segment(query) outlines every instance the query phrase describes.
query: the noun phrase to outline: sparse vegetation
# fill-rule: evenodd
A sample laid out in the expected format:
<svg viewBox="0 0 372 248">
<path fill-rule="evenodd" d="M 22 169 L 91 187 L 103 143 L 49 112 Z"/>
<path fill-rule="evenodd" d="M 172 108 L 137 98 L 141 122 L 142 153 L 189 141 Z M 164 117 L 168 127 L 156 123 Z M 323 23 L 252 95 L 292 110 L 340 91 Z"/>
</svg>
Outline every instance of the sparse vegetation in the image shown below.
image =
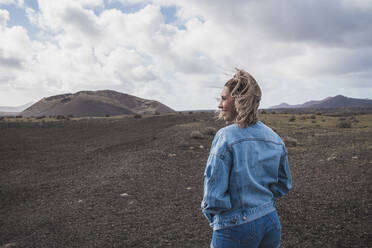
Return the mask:
<svg viewBox="0 0 372 248">
<path fill-rule="evenodd" d="M 204 131 L 205 134 L 208 135 L 215 135 L 217 131 L 217 129 L 213 127 L 206 127 Z"/>
<path fill-rule="evenodd" d="M 311 115 L 310 118 L 312 119 L 316 119 L 316 115 Z"/>
<path fill-rule="evenodd" d="M 196 139 L 202 139 L 204 138 L 203 134 L 199 131 L 192 131 L 190 135 L 191 138 Z"/>
<path fill-rule="evenodd" d="M 352 126 L 350 122 L 346 121 L 340 121 L 336 126 L 339 128 L 351 128 Z"/>
<path fill-rule="evenodd" d="M 289 122 L 295 122 L 296 120 L 296 116 L 292 116 L 289 118 Z"/>
<path fill-rule="evenodd" d="M 192 116 L 185 113 L 181 115 L 164 116 L 142 115 L 147 121 L 135 121 L 132 115 L 105 117 L 77 117 L 74 122 L 65 123 L 54 118 L 5 118 L 0 124 L 0 163 L 2 167 L 0 178 L 5 188 L 1 195 L 5 200 L 1 202 L 0 246 L 38 247 L 107 247 L 113 244 L 118 247 L 177 247 L 185 243 L 196 248 L 209 246 L 211 230 L 200 211 L 199 205 L 204 170 L 213 136 L 205 133 L 207 127 L 221 128 L 225 123 L 213 119 L 215 114 L 195 112 Z M 286 143 L 293 179 L 294 187 L 284 199 L 278 201 L 277 207 L 283 227 L 282 247 L 334 247 L 338 245 L 345 247 L 370 247 L 370 235 L 369 206 L 372 206 L 372 200 L 366 193 L 370 185 L 372 149 L 372 114 L 347 116 L 345 120 L 353 125 L 348 129 L 336 129 L 340 115 L 323 114 L 315 119 L 310 118 L 311 113 L 297 114 L 290 112 L 286 115 L 277 111 L 276 115 L 263 115 L 259 117 L 278 133 Z M 191 131 L 202 131 L 204 139 L 190 139 Z M 68 220 L 68 228 L 48 228 L 60 225 L 63 219 Z M 169 230 L 181 234 L 169 240 Z M 92 234 L 92 230 L 98 231 L 93 240 L 85 238 Z M 291 116 L 296 116 L 296 122 L 288 122 Z M 147 228 L 139 228 L 139 223 L 146 223 Z M 130 235 L 123 235 L 123 230 L 129 231 Z M 148 229 L 155 230 L 153 235 L 148 233 Z M 105 235 L 98 235 L 102 227 Z M 70 230 L 78 230 L 73 236 Z M 35 235 L 24 236 L 31 232 Z"/>
<path fill-rule="evenodd" d="M 349 118 L 351 122 L 355 123 L 359 123 L 360 121 L 353 115 Z"/>
<path fill-rule="evenodd" d="M 134 117 L 136 119 L 138 119 L 142 118 L 142 115 L 138 114 L 135 114 Z"/>
</svg>

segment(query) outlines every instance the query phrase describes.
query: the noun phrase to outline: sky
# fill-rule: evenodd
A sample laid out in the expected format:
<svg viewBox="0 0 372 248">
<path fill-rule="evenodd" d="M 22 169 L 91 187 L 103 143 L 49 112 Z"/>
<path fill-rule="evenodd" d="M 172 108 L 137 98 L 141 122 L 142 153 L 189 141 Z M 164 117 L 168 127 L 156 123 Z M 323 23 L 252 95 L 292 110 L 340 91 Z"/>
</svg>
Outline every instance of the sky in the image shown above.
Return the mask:
<svg viewBox="0 0 372 248">
<path fill-rule="evenodd" d="M 61 1 L 39 0 L 0 0 L 0 106 L 18 106 L 31 102 L 36 102 L 44 97 L 87 90 L 113 90 L 145 98 L 159 101 L 176 110 L 217 109 L 219 95 L 225 82 L 233 76 L 236 68 L 244 69 L 254 77 L 262 89 L 261 109 L 282 103 L 297 104 L 312 100 L 318 100 L 339 94 L 355 98 L 372 98 L 372 0 L 232 0 L 228 1 L 220 0 L 65 0 Z"/>
</svg>

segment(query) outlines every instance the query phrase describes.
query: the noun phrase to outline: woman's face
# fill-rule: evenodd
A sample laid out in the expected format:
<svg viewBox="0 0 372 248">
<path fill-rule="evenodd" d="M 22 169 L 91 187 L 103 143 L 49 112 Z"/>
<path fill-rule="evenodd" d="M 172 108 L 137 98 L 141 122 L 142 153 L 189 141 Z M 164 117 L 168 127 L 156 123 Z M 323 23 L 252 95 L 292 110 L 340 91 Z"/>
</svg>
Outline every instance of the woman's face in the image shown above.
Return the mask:
<svg viewBox="0 0 372 248">
<path fill-rule="evenodd" d="M 235 111 L 234 100 L 231 96 L 228 87 L 224 87 L 221 93 L 221 98 L 218 107 L 220 110 L 220 114 L 219 114 L 226 122 L 230 122 L 234 120 Z"/>
</svg>

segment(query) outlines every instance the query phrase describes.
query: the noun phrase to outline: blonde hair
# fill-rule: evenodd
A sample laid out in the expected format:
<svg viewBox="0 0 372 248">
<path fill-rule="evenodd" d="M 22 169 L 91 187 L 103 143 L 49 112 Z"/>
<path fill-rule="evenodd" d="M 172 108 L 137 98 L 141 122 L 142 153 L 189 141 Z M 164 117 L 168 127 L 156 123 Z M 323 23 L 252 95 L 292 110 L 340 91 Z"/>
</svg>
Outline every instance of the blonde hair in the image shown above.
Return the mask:
<svg viewBox="0 0 372 248">
<path fill-rule="evenodd" d="M 229 80 L 223 85 L 229 89 L 230 93 L 234 100 L 235 114 L 234 121 L 240 128 L 244 128 L 250 125 L 256 124 L 258 120 L 258 109 L 261 98 L 262 93 L 260 88 L 255 79 L 247 72 L 243 70 L 236 68 L 236 72 L 232 79 Z"/>
</svg>

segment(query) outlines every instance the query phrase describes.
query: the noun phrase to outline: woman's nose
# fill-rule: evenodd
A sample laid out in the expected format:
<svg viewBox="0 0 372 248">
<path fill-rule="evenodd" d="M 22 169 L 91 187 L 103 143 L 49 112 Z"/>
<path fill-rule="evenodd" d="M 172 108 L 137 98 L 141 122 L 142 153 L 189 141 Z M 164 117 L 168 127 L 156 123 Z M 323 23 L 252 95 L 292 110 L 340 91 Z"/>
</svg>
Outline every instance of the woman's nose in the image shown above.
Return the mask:
<svg viewBox="0 0 372 248">
<path fill-rule="evenodd" d="M 222 109 L 222 101 L 220 101 L 218 107 L 220 109 Z"/>
</svg>

